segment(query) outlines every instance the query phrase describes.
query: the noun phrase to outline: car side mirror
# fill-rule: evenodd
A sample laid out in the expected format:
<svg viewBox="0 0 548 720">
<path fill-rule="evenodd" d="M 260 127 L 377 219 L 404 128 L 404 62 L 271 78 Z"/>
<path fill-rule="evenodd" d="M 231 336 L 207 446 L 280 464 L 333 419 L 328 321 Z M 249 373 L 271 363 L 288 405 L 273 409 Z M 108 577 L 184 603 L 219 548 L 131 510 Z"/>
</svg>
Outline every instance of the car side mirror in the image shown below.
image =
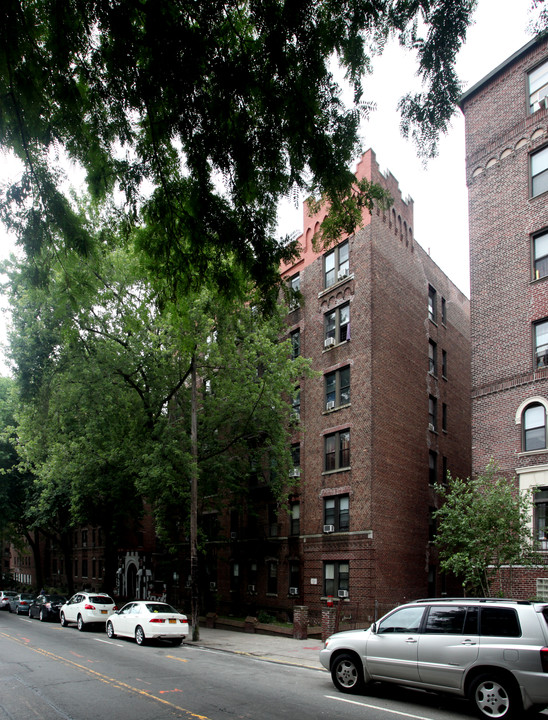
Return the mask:
<svg viewBox="0 0 548 720">
<path fill-rule="evenodd" d="M 376 634 L 377 632 L 377 626 L 375 622 L 370 626 L 371 633 Z"/>
</svg>

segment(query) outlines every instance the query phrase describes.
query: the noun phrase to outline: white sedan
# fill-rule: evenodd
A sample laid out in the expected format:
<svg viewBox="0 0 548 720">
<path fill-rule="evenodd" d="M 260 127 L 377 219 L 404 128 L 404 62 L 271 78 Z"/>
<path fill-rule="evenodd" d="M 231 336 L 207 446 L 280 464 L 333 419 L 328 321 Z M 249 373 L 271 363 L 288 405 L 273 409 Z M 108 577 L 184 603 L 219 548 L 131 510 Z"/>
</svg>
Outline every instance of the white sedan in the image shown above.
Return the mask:
<svg viewBox="0 0 548 720">
<path fill-rule="evenodd" d="M 180 645 L 189 632 L 189 624 L 186 616 L 180 613 L 169 604 L 161 602 L 143 600 L 130 602 L 114 613 L 107 620 L 106 631 L 109 638 L 114 638 L 119 636 L 135 638 L 138 645 L 143 645 L 148 639 L 164 639 L 170 641 L 173 646 Z"/>
</svg>

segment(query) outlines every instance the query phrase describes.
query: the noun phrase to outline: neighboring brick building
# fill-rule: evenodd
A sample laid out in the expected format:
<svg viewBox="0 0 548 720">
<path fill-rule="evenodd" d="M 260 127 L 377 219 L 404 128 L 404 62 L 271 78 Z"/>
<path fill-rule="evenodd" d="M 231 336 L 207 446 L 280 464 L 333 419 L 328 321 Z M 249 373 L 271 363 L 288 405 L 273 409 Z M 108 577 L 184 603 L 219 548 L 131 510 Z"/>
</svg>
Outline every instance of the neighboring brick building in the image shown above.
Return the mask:
<svg viewBox="0 0 548 720">
<path fill-rule="evenodd" d="M 532 518 L 536 535 L 547 550 L 545 530 L 548 504 L 548 451 L 546 435 L 546 413 L 548 409 L 548 99 L 548 38 L 538 37 L 527 44 L 465 93 L 460 102 L 465 117 L 467 182 L 469 190 L 471 297 L 473 471 L 481 474 L 492 457 L 507 478 L 516 477 L 521 488 L 539 487 Z M 521 574 L 519 588 L 506 586 L 503 591 L 529 597 L 539 594 L 548 595 L 548 570 L 543 567 Z"/>
<path fill-rule="evenodd" d="M 300 414 L 303 429 L 293 437 L 299 459 L 300 493 L 293 506 L 299 517 L 299 543 L 290 554 L 282 550 L 277 558 L 300 564 L 297 602 L 309 606 L 314 614 L 328 595 L 348 595 L 349 612 L 365 618 L 411 598 L 444 592 L 430 538 L 429 515 L 436 502 L 430 485 L 444 477 L 447 470 L 463 478 L 470 475 L 470 371 L 469 302 L 414 240 L 413 200 L 403 200 L 395 177 L 382 175 L 371 149 L 360 161 L 355 175 L 378 182 L 390 191 L 395 203 L 389 211 L 366 214 L 363 228 L 325 253 L 314 253 L 312 237 L 323 216 L 305 216 L 301 258 L 282 273 L 302 294 L 302 303 L 288 315 L 289 332 L 301 354 L 312 359 L 313 368 L 322 376 L 304 380 L 300 390 Z M 287 603 L 287 588 L 280 586 L 279 593 Z"/>
</svg>

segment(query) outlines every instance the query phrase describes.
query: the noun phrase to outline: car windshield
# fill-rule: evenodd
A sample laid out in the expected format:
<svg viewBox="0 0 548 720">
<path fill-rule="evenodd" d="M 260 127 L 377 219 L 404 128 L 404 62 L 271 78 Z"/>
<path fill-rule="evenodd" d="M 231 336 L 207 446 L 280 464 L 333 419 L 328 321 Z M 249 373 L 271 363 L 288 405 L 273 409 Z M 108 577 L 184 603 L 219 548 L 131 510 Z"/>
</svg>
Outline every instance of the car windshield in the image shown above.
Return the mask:
<svg viewBox="0 0 548 720">
<path fill-rule="evenodd" d="M 170 605 L 165 603 L 149 603 L 145 605 L 149 612 L 154 613 L 170 613 L 179 614 L 177 610 Z"/>
<path fill-rule="evenodd" d="M 114 604 L 114 603 L 113 599 L 108 596 L 102 596 L 99 595 L 95 596 L 91 596 L 89 597 L 89 601 L 96 604 Z"/>
</svg>

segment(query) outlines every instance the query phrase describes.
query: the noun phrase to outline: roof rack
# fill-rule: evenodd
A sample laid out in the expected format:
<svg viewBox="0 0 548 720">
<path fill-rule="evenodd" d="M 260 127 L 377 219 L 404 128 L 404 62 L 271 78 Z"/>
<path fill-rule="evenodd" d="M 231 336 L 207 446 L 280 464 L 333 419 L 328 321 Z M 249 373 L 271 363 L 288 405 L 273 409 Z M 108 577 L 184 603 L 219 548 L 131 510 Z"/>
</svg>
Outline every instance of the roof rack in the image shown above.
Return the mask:
<svg viewBox="0 0 548 720">
<path fill-rule="evenodd" d="M 511 603 L 525 605 L 530 605 L 533 603 L 528 600 L 521 600 L 509 598 L 487 597 L 445 597 L 433 597 L 417 599 L 411 602 L 419 603 L 422 602 L 454 602 L 467 603 L 471 602 L 490 603 Z"/>
</svg>

